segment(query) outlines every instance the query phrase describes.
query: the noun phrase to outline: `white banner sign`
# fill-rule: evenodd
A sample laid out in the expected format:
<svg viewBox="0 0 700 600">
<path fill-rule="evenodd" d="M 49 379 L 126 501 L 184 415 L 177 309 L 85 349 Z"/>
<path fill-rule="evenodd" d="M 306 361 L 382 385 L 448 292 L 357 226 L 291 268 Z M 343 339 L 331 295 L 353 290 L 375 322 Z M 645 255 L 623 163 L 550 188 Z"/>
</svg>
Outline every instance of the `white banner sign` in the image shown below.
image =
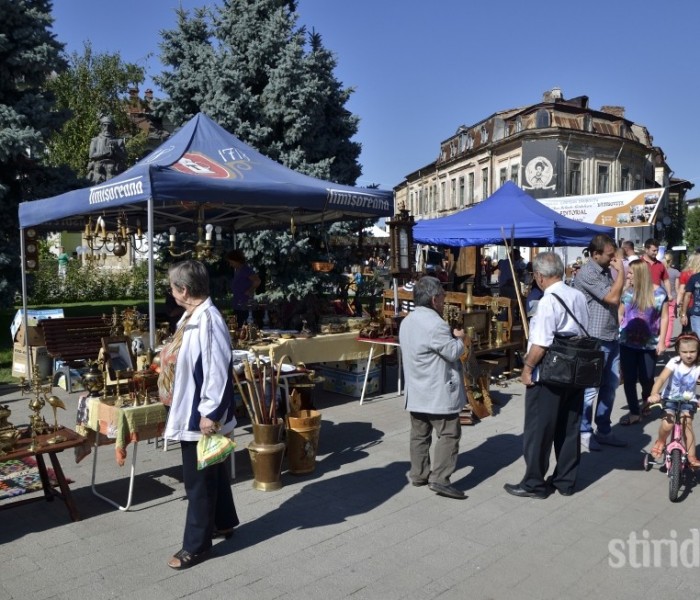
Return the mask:
<svg viewBox="0 0 700 600">
<path fill-rule="evenodd" d="M 626 191 L 592 195 L 570 196 L 538 199 L 541 203 L 562 215 L 577 221 L 593 224 L 614 227 L 629 227 L 646 226 L 655 222 L 656 213 L 664 192 L 664 188 Z"/>
</svg>

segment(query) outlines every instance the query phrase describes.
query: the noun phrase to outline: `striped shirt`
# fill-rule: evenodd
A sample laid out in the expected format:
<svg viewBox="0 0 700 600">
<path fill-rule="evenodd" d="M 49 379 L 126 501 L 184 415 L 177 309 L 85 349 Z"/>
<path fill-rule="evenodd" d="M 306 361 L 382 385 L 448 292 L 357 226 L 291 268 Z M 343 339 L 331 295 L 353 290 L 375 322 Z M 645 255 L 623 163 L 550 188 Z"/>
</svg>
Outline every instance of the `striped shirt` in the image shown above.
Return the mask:
<svg viewBox="0 0 700 600">
<path fill-rule="evenodd" d="M 618 340 L 619 334 L 618 307 L 607 303 L 602 299 L 611 291 L 613 280 L 609 267 L 603 268 L 590 258 L 581 268 L 574 281 L 574 287 L 583 293 L 586 298 L 589 314 L 588 332 L 591 337 L 606 341 Z"/>
</svg>

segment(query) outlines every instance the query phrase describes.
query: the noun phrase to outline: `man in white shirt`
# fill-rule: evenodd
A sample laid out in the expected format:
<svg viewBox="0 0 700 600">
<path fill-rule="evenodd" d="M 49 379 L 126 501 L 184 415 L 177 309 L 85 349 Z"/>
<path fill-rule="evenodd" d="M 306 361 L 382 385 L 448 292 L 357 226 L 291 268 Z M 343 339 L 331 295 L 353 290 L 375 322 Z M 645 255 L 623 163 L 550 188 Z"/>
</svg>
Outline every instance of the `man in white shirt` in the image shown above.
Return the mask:
<svg viewBox="0 0 700 600">
<path fill-rule="evenodd" d="M 565 284 L 563 280 L 565 269 L 560 257 L 553 252 L 541 252 L 533 259 L 533 276 L 538 285 L 544 292 L 530 325 L 528 348 L 521 379 L 526 386 L 523 440 L 523 453 L 526 465 L 526 472 L 519 484 L 504 484 L 505 491 L 514 496 L 544 499 L 556 490 L 566 497 L 574 492 L 580 456 L 579 449 L 579 431 L 583 406 L 584 390 L 546 384 L 537 381 L 538 366 L 554 339 L 555 334 L 570 336 L 584 334 L 576 320 L 586 329 L 588 322 L 588 311 L 585 296 L 579 291 Z M 546 480 L 552 446 L 554 446 L 557 462 L 552 475 Z M 564 305 L 573 313 L 575 319 L 569 314 Z"/>
</svg>

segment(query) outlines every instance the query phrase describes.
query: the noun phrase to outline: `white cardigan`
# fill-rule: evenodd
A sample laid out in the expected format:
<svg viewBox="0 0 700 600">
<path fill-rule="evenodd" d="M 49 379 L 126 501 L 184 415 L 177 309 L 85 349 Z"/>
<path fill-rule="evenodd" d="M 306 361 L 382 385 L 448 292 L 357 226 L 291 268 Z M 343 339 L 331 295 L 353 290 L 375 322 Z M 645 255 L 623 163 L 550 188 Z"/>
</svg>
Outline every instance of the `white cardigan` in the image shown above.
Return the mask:
<svg viewBox="0 0 700 600">
<path fill-rule="evenodd" d="M 227 325 L 222 316 L 209 297 L 202 304 L 195 308 L 185 328 L 182 344 L 177 358 L 172 402 L 167 421 L 164 437 L 171 440 L 198 441 L 201 436 L 199 423 L 202 416 L 221 422 L 221 434 L 228 435 L 236 426 L 232 364 L 231 341 Z"/>
</svg>

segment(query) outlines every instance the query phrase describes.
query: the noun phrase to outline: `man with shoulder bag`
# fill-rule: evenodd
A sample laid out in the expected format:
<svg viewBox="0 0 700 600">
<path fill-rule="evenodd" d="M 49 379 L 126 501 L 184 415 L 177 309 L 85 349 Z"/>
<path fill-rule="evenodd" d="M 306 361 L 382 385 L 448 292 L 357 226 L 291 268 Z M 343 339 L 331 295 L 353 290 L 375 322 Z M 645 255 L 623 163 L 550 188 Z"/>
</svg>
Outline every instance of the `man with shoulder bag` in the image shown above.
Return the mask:
<svg viewBox="0 0 700 600">
<path fill-rule="evenodd" d="M 513 496 L 545 499 L 555 490 L 567 496 L 574 492 L 580 456 L 579 443 L 579 430 L 583 406 L 584 388 L 579 386 L 539 381 L 539 373 L 548 350 L 557 336 L 571 337 L 585 335 L 588 322 L 588 312 L 584 295 L 577 290 L 565 284 L 563 280 L 565 270 L 561 258 L 553 252 L 541 252 L 533 259 L 533 277 L 544 293 L 530 324 L 529 340 L 521 380 L 526 387 L 523 441 L 523 454 L 526 466 L 525 474 L 519 484 L 505 484 L 504 490 Z M 555 451 L 556 465 L 551 477 L 546 479 L 552 445 Z"/>
</svg>

